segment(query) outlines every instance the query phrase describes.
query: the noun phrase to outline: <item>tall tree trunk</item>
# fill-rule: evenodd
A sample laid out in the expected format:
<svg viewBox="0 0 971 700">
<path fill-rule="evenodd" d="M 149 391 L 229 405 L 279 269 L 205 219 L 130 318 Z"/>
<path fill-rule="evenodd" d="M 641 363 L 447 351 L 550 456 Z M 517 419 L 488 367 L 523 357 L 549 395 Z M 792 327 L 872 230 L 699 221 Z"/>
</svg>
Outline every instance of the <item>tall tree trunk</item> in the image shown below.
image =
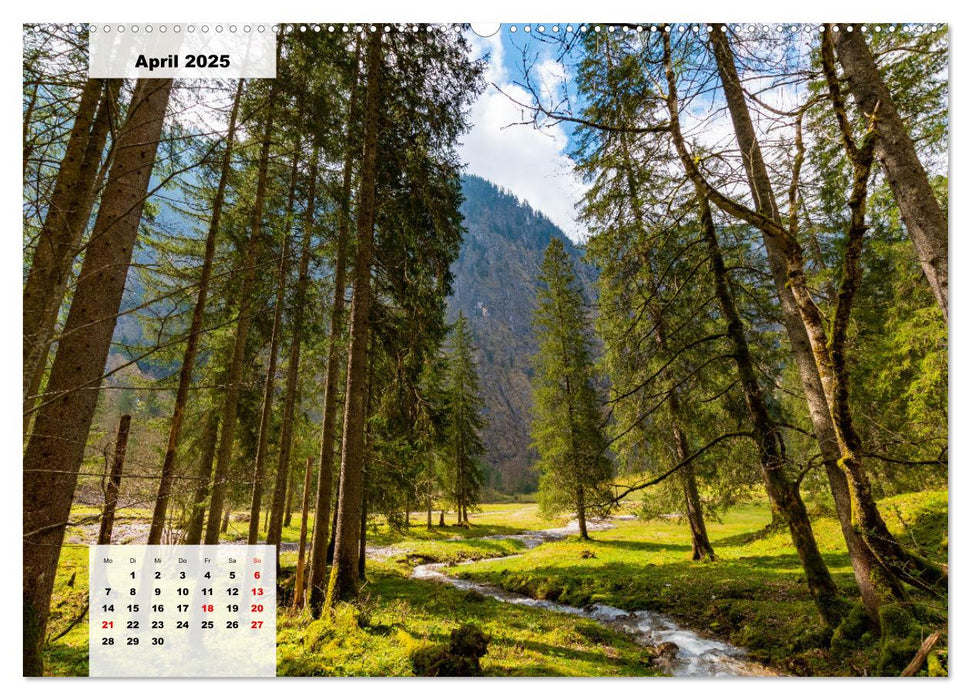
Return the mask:
<svg viewBox="0 0 971 700">
<path fill-rule="evenodd" d="M 876 135 L 875 153 L 884 168 L 909 235 L 914 245 L 925 274 L 946 321 L 948 317 L 948 231 L 946 218 L 929 182 L 927 174 L 917 155 L 913 142 L 866 43 L 866 35 L 855 24 L 852 31 L 834 32 L 836 51 L 853 95 L 861 111 L 872 120 Z"/>
<path fill-rule="evenodd" d="M 292 217 L 295 200 L 300 150 L 299 139 L 292 156 L 288 198 L 284 220 L 282 250 L 278 268 L 278 278 L 269 353 L 269 362 L 264 384 L 254 470 L 248 543 L 254 545 L 258 541 L 260 512 L 263 496 L 263 484 L 267 452 L 269 448 L 268 436 L 271 419 L 277 369 L 277 358 L 280 341 L 286 290 L 290 272 L 290 242 L 292 223 Z M 267 525 L 267 544 L 279 544 L 271 541 L 269 529 Z M 285 458 L 289 459 L 289 444 Z"/>
<path fill-rule="evenodd" d="M 59 311 L 64 299 L 73 262 L 79 250 L 83 234 L 88 224 L 99 187 L 106 171 L 107 161 L 102 162 L 106 141 L 116 118 L 121 79 L 89 80 L 82 95 L 82 99 L 48 211 L 24 289 L 24 367 L 25 388 L 24 403 L 24 430 L 26 436 L 32 412 L 45 370 Z M 100 88 L 103 81 L 104 87 L 92 124 L 85 101 L 90 98 L 88 91 L 94 83 Z M 84 150 L 78 163 L 78 147 Z"/>
<path fill-rule="evenodd" d="M 429 486 L 429 490 L 426 496 L 427 522 L 427 529 L 431 530 L 433 526 L 432 517 L 432 499 Z"/>
<path fill-rule="evenodd" d="M 358 561 L 361 532 L 360 521 L 363 494 L 364 444 L 370 314 L 370 284 L 374 227 L 376 215 L 376 173 L 379 125 L 381 114 L 382 33 L 374 32 L 369 36 L 367 54 L 368 73 L 367 82 L 364 147 L 359 190 L 355 274 L 351 304 L 345 414 L 342 447 L 342 484 L 340 497 L 334 559 L 327 597 L 329 604 L 356 594 L 359 583 Z"/>
<path fill-rule="evenodd" d="M 292 468 L 287 471 L 289 472 L 284 510 L 283 525 L 284 528 L 291 526 L 292 520 L 292 508 L 295 486 L 295 472 Z"/>
<path fill-rule="evenodd" d="M 680 478 L 685 499 L 685 511 L 692 540 L 692 560 L 715 560 L 715 554 L 707 533 L 694 465 L 689 463 L 680 469 Z M 667 396 L 668 407 L 672 422 L 672 436 L 676 455 L 679 463 L 685 462 L 689 457 L 690 453 L 687 437 L 683 428 L 686 423 L 677 389 L 672 387 Z M 647 228 L 643 219 L 640 190 L 633 175 L 634 164 L 626 134 L 621 134 L 622 163 L 626 174 L 626 180 L 633 216 L 638 230 L 645 233 Z M 655 342 L 662 356 L 670 355 L 662 308 L 655 302 L 648 305 L 651 319 L 655 328 Z M 646 250 L 640 252 L 644 266 L 649 272 L 653 285 L 658 278 L 650 251 Z M 661 375 L 666 382 L 670 382 L 669 372 L 665 370 Z"/>
<path fill-rule="evenodd" d="M 309 601 L 312 614 L 319 617 L 325 598 L 327 581 L 326 568 L 330 556 L 330 535 L 336 531 L 336 508 L 332 529 L 330 507 L 332 497 L 337 411 L 337 398 L 341 359 L 340 340 L 344 321 L 346 284 L 347 246 L 350 233 L 350 203 L 353 186 L 353 166 L 357 156 L 351 147 L 347 145 L 344 160 L 334 268 L 334 286 L 330 322 L 317 486 L 315 504 L 315 524 L 311 547 L 309 584 L 310 590 Z M 345 140 L 349 145 L 355 126 L 357 94 L 357 71 L 355 70 L 348 107 L 345 130 Z"/>
<path fill-rule="evenodd" d="M 338 473 L 336 497 L 334 500 L 335 504 L 331 514 L 330 533 L 326 556 L 326 564 L 333 565 L 338 516 L 338 511 L 336 504 L 340 502 L 340 497 L 342 482 L 340 473 Z"/>
<path fill-rule="evenodd" d="M 699 192 L 700 221 L 702 233 L 707 244 L 718 302 L 727 325 L 727 335 L 733 347 L 733 359 L 737 368 L 758 451 L 762 473 L 768 495 L 788 525 L 793 544 L 801 561 L 809 588 L 820 616 L 827 625 L 835 626 L 841 618 L 841 607 L 837 590 L 819 550 L 806 509 L 799 492 L 799 483 L 790 481 L 785 474 L 784 467 L 786 460 L 781 432 L 769 414 L 755 368 L 742 322 L 737 311 L 726 268 L 717 239 L 716 230 L 707 199 Z"/>
<path fill-rule="evenodd" d="M 282 536 L 283 521 L 287 507 L 286 501 L 287 485 L 290 480 L 290 458 L 300 362 L 301 346 L 304 330 L 305 299 L 309 276 L 309 266 L 313 228 L 319 149 L 315 143 L 311 158 L 307 204 L 304 220 L 304 229 L 292 325 L 280 441 L 278 465 L 275 480 L 275 486 L 271 508 L 270 525 L 267 540 L 267 544 L 279 544 Z"/>
<path fill-rule="evenodd" d="M 38 336 L 49 297 L 53 294 L 70 248 L 71 236 L 68 226 L 73 210 L 83 199 L 83 189 L 91 187 L 95 171 L 83 171 L 83 158 L 101 97 L 104 91 L 102 79 L 88 79 L 84 85 L 64 155 L 60 163 L 53 191 L 33 255 L 31 266 L 23 292 L 23 320 L 24 400 L 29 385 L 33 366 L 40 352 L 39 346 L 50 340 Z"/>
<path fill-rule="evenodd" d="M 239 288 L 240 308 L 229 369 L 226 375 L 226 385 L 221 418 L 221 431 L 212 488 L 209 515 L 205 536 L 204 544 L 217 544 L 219 540 L 220 524 L 219 520 L 225 503 L 236 428 L 238 405 L 246 345 L 254 309 L 254 291 L 256 272 L 263 248 L 262 229 L 268 176 L 269 158 L 279 81 L 272 82 L 262 138 L 257 185 L 253 210 L 252 226 L 243 265 L 243 276 Z"/>
<path fill-rule="evenodd" d="M 207 302 L 218 233 L 228 180 L 232 164 L 232 157 L 238 113 L 244 82 L 239 80 L 232 107 L 216 193 L 212 205 L 212 214 L 208 229 L 197 295 L 179 375 L 179 381 L 166 449 L 161 470 L 159 489 L 156 499 L 148 540 L 149 545 L 160 544 L 176 467 L 176 461 L 181 434 Z"/>
<path fill-rule="evenodd" d="M 308 456 L 305 469 L 302 498 L 301 520 L 296 571 L 293 608 L 296 610 L 302 607 L 304 603 L 305 579 L 305 553 L 306 549 L 309 511 L 309 497 L 313 458 Z"/>
<path fill-rule="evenodd" d="M 197 467 L 196 482 L 190 514 L 183 542 L 189 545 L 197 545 L 201 543 L 205 521 L 206 503 L 208 497 L 219 432 L 219 418 L 215 413 L 211 413 L 206 425 L 200 457 Z"/>
<path fill-rule="evenodd" d="M 130 428 L 131 418 L 129 414 L 121 415 L 118 428 L 113 458 L 105 494 L 105 501 L 101 521 L 98 539 L 98 545 L 110 545 L 115 516 Z"/>
<path fill-rule="evenodd" d="M 783 323 L 802 384 L 814 433 L 820 449 L 842 534 L 847 546 L 861 598 L 872 622 L 876 622 L 880 598 L 877 583 L 888 578 L 869 546 L 854 526 L 852 504 L 847 477 L 840 465 L 840 452 L 822 381 L 810 339 L 789 281 L 789 273 L 785 245 L 778 235 L 768 233 L 762 228 L 762 238 L 779 300 Z M 758 212 L 781 226 L 781 218 L 769 176 L 755 132 L 735 65 L 734 56 L 725 33 L 717 30 L 709 34 L 720 77 L 754 201 Z"/>
<path fill-rule="evenodd" d="M 166 79 L 144 79 L 137 82 L 127 120 L 116 145 L 116 155 L 73 298 L 72 304 L 50 375 L 46 399 L 40 407 L 23 460 L 23 535 L 24 675 L 41 674 L 40 649 L 46 629 L 54 577 L 80 467 L 117 318 L 163 124 L 172 82 Z"/>
<path fill-rule="evenodd" d="M 464 492 L 464 473 L 461 466 L 459 466 L 457 477 L 456 500 L 456 525 L 459 526 L 463 524 L 463 508 L 464 504 L 463 500 Z M 457 464 L 461 465 L 461 457 L 457 457 Z"/>
<path fill-rule="evenodd" d="M 43 379 L 53 341 L 56 324 L 67 290 L 73 261 L 80 251 L 84 233 L 89 223 L 94 205 L 111 163 L 111 150 L 105 156 L 105 147 L 109 134 L 116 131 L 119 94 L 123 81 L 119 79 L 105 80 L 105 95 L 100 102 L 82 162 L 82 171 L 95 173 L 92 184 L 79 205 L 70 207 L 66 231 L 73 237 L 71 247 L 66 251 L 64 260 L 60 264 L 55 286 L 41 291 L 47 298 L 42 302 L 43 308 L 39 328 L 34 335 L 38 342 L 33 348 L 39 352 L 38 357 L 27 360 L 27 364 L 33 364 L 32 373 L 24 404 L 24 436 L 28 435 L 30 421 Z M 25 371 L 30 369 L 25 363 Z"/>
</svg>

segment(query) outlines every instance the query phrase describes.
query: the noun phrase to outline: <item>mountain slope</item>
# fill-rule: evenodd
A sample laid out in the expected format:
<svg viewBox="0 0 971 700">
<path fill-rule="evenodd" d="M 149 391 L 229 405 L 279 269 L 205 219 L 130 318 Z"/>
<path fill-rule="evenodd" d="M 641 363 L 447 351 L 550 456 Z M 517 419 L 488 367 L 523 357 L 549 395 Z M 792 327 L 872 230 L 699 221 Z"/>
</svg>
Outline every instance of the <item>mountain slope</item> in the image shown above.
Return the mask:
<svg viewBox="0 0 971 700">
<path fill-rule="evenodd" d="M 545 248 L 553 237 L 560 238 L 579 259 L 580 252 L 550 220 L 513 195 L 478 177 L 466 175 L 463 179 L 464 202 L 462 208 L 467 231 L 460 254 L 452 268 L 455 277 L 448 309 L 448 319 L 453 322 L 460 310 L 468 317 L 477 350 L 477 359 L 488 425 L 483 434 L 489 468 L 488 483 L 490 487 L 506 492 L 534 491 L 537 481 L 531 462 L 529 434 L 531 359 L 537 348 L 531 326 L 539 270 Z M 592 271 L 581 265 L 581 273 L 588 283 L 592 278 Z"/>
</svg>

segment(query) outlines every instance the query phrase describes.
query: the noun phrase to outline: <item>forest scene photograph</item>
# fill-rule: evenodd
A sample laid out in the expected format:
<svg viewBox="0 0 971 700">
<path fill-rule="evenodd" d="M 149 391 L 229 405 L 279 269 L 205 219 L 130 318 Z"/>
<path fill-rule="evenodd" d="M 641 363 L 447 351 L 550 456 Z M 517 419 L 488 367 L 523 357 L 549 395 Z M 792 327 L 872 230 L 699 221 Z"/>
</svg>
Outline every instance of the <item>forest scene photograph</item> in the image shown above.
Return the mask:
<svg viewBox="0 0 971 700">
<path fill-rule="evenodd" d="M 277 676 L 948 677 L 948 348 L 949 29 L 947 24 L 384 24 L 265 24 L 276 78 L 90 77 L 89 43 L 107 24 L 23 24 L 22 452 L 23 676 L 97 676 L 93 645 L 165 654 L 198 619 L 145 618 L 118 631 L 102 617 L 115 609 L 93 585 L 97 545 L 267 547 L 271 576 L 243 586 L 274 604 L 267 633 Z M 200 580 L 202 596 L 238 589 Z"/>
</svg>

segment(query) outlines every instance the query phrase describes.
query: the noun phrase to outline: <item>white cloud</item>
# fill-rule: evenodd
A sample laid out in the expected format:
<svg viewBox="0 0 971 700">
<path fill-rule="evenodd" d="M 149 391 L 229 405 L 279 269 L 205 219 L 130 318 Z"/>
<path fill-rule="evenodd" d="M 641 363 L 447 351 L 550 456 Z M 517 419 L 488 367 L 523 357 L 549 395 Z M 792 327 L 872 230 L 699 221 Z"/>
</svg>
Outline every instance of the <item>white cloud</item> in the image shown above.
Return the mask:
<svg viewBox="0 0 971 700">
<path fill-rule="evenodd" d="M 582 241 L 587 236 L 576 221 L 575 205 L 582 197 L 586 189 L 573 170 L 574 164 L 566 153 L 569 143 L 566 133 L 560 125 L 544 125 L 540 130 L 532 125 L 529 111 L 516 105 L 509 97 L 525 104 L 531 103 L 531 96 L 523 89 L 513 84 L 504 65 L 504 48 L 498 35 L 488 38 L 472 37 L 473 55 L 478 57 L 490 54 L 485 77 L 489 87 L 471 108 L 470 119 L 473 125 L 458 150 L 468 172 L 485 178 L 509 190 L 546 215 L 574 241 Z M 534 69 L 537 88 L 545 98 L 556 98 L 567 75 L 562 65 L 552 60 L 538 62 Z M 492 87 L 491 83 L 498 85 L 502 92 Z"/>
</svg>

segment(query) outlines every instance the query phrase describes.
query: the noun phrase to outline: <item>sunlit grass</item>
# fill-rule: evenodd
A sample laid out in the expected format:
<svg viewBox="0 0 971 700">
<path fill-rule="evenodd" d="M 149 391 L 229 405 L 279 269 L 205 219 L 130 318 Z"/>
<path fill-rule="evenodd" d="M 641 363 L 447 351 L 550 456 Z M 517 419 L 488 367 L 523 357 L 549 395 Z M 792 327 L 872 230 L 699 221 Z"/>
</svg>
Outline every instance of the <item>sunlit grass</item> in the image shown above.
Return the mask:
<svg viewBox="0 0 971 700">
<path fill-rule="evenodd" d="M 278 617 L 279 673 L 299 675 L 410 675 L 410 653 L 424 644 L 442 642 L 461 622 L 476 622 L 494 639 L 482 666 L 488 675 L 639 675 L 654 673 L 640 648 L 628 638 L 588 620 L 503 603 L 460 592 L 443 584 L 407 578 L 413 566 L 424 562 L 468 563 L 455 567 L 452 572 L 533 596 L 580 606 L 599 602 L 629 610 L 648 609 L 668 613 L 689 627 L 747 648 L 754 657 L 794 673 L 813 675 L 864 673 L 872 665 L 875 650 L 864 646 L 838 659 L 829 653 L 828 642 L 806 589 L 800 564 L 786 530 L 765 531 L 772 517 L 767 503 L 756 500 L 731 507 L 718 521 L 709 518 L 708 529 L 718 560 L 708 563 L 691 562 L 687 525 L 675 517 L 644 521 L 614 520 L 614 529 L 592 532 L 592 542 L 573 537 L 525 551 L 521 541 L 494 537 L 565 525 L 569 517 L 543 518 L 535 503 L 484 504 L 470 515 L 471 525 L 437 527 L 427 528 L 421 514 L 413 514 L 411 528 L 393 529 L 381 518 L 373 518 L 368 529 L 368 545 L 382 548 L 381 557 L 369 557 L 367 581 L 356 609 L 348 608 L 332 622 L 314 623 L 304 614 L 281 609 Z M 947 492 L 927 492 L 886 498 L 879 504 L 891 530 L 908 546 L 939 562 L 947 562 Z M 57 573 L 49 633 L 52 638 L 66 629 L 85 607 L 87 594 L 87 546 L 91 530 L 71 527 L 67 533 L 84 543 L 65 545 Z M 810 504 L 817 541 L 840 591 L 849 599 L 855 598 L 855 584 L 838 523 L 824 505 Z M 86 675 L 88 626 L 86 617 L 44 651 L 50 675 Z M 236 512 L 222 541 L 244 540 L 249 530 L 245 511 Z M 145 508 L 119 511 L 119 522 L 146 525 L 151 515 Z M 290 579 L 298 557 L 291 547 L 281 555 L 281 582 Z M 299 514 L 283 532 L 284 542 L 293 543 L 299 538 Z M 73 521 L 98 513 L 94 508 L 74 508 Z M 485 560 L 512 554 L 521 556 L 492 561 Z"/>
</svg>

